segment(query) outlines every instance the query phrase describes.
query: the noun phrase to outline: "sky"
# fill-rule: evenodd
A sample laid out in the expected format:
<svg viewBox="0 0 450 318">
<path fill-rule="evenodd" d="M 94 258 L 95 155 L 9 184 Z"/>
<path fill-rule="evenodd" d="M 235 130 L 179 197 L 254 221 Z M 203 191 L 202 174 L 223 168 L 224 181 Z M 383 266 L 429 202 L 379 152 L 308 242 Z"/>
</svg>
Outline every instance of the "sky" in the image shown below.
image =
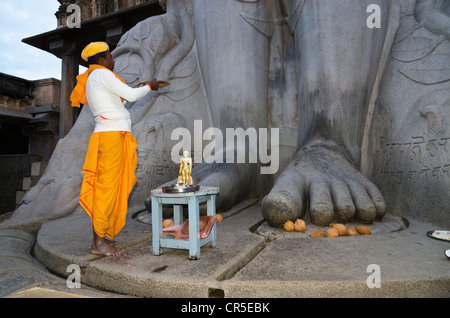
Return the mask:
<svg viewBox="0 0 450 318">
<path fill-rule="evenodd" d="M 60 4 L 57 0 L 0 0 L 0 72 L 29 80 L 33 80 L 49 78 L 61 79 L 61 60 L 52 54 L 29 45 L 22 42 L 22 39 L 56 29 L 57 23 L 55 13 L 58 9 Z"/>
</svg>

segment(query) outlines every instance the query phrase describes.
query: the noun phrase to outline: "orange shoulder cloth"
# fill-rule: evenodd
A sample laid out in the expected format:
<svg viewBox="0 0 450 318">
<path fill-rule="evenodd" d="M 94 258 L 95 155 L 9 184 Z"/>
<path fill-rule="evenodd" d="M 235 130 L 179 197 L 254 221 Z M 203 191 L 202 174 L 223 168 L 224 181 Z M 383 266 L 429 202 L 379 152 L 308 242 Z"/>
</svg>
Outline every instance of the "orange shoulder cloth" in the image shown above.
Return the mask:
<svg viewBox="0 0 450 318">
<path fill-rule="evenodd" d="M 95 64 L 91 64 L 86 72 L 78 76 L 77 77 L 77 84 L 71 94 L 70 98 L 72 107 L 80 107 L 80 104 L 87 105 L 85 91 L 86 84 L 88 77 L 92 72 L 93 71 L 97 69 L 106 69 L 110 71 L 120 80 L 126 85 L 125 81 L 116 74 L 107 68 L 103 66 Z"/>
</svg>

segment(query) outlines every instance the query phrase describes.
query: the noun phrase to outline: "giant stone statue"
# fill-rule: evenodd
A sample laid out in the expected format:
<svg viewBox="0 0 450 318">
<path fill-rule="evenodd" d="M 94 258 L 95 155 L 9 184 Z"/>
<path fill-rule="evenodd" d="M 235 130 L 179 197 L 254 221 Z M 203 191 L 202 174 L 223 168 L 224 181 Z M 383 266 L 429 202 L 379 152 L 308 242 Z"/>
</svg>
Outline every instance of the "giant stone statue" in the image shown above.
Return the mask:
<svg viewBox="0 0 450 318">
<path fill-rule="evenodd" d="M 167 13 L 141 22 L 124 35 L 113 53 L 116 63 L 115 71 L 131 85 L 154 78 L 169 81 L 171 85 L 135 103 L 128 103 L 138 147 L 137 183 L 129 200 L 129 213 L 142 210 L 151 189 L 174 182 L 178 174 L 178 163 L 170 158 L 178 140 L 171 135 L 180 126 L 191 132 L 191 145 L 198 143 L 195 123 L 202 122 L 201 139 L 204 130 L 213 126 L 223 132 L 228 128 L 279 128 L 279 142 L 269 145 L 272 151 L 279 150 L 279 170 L 270 175 L 260 174 L 261 163 L 238 163 L 225 160 L 205 161 L 202 155 L 189 150 L 194 158 L 193 180 L 197 184 L 221 187 L 221 194 L 217 202 L 218 209 L 224 210 L 249 197 L 262 198 L 262 215 L 271 226 L 279 227 L 287 220 L 309 217 L 315 225 L 327 225 L 333 221 L 371 223 L 391 213 L 449 226 L 450 185 L 450 3 L 445 0 L 322 0 L 168 0 L 160 1 Z M 43 221 L 63 216 L 80 209 L 78 199 L 82 178 L 81 170 L 94 121 L 88 107 L 84 108 L 69 135 L 60 141 L 40 182 L 26 194 L 21 205 L 7 222 L 8 226 L 37 229 Z M 216 158 L 232 158 L 239 149 L 228 144 L 216 151 Z M 369 7 L 376 7 L 378 27 L 368 26 Z M 245 144 L 246 156 L 250 155 L 250 146 Z"/>
</svg>

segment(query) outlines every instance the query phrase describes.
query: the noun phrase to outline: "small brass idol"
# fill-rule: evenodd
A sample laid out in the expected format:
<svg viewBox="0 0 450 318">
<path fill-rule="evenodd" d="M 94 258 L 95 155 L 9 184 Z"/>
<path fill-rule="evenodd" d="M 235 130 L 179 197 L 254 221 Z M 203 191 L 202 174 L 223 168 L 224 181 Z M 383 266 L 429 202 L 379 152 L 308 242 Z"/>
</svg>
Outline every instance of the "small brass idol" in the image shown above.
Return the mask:
<svg viewBox="0 0 450 318">
<path fill-rule="evenodd" d="M 177 179 L 177 183 L 179 183 L 191 185 L 193 184 L 193 180 L 191 175 L 192 169 L 192 158 L 189 157 L 189 153 L 188 151 L 184 151 L 183 156 L 180 160 L 180 167 L 179 171 L 180 175 Z"/>
<path fill-rule="evenodd" d="M 184 150 L 183 156 L 180 160 L 179 176 L 177 179 L 177 183 L 166 187 L 162 187 L 162 191 L 165 193 L 177 193 L 190 192 L 199 190 L 199 185 L 193 185 L 193 179 L 191 175 L 192 171 L 192 158 L 189 157 L 189 152 Z"/>
</svg>

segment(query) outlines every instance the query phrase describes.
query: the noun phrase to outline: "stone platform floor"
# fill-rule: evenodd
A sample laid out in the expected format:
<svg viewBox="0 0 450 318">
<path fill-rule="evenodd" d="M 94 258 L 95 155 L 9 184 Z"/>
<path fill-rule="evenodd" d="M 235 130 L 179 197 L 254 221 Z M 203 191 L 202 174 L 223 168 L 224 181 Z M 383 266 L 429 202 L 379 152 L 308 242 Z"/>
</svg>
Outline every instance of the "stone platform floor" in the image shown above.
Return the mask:
<svg viewBox="0 0 450 318">
<path fill-rule="evenodd" d="M 305 233 L 284 231 L 270 227 L 262 219 L 259 202 L 247 201 L 229 211 L 222 213 L 224 220 L 217 224 L 217 247 L 201 247 L 201 259 L 189 260 L 187 250 L 164 249 L 163 255 L 155 256 L 152 252 L 152 231 L 148 212 L 128 217 L 126 226 L 116 239 L 125 251 L 121 256 L 107 257 L 90 254 L 92 231 L 88 214 L 76 212 L 63 218 L 45 222 L 36 235 L 18 230 L 4 229 L 0 231 L 0 297 L 89 297 L 214 298 L 297 298 L 301 297 L 324 298 L 368 298 L 377 297 L 400 298 L 409 297 L 450 298 L 450 261 L 444 256 L 444 250 L 450 248 L 450 243 L 431 238 L 426 235 L 427 231 L 437 229 L 436 225 L 427 224 L 390 215 L 370 226 L 373 233 L 365 236 L 326 238 L 310 238 L 309 234 L 314 230 L 324 228 L 308 225 Z M 81 288 L 68 288 L 66 278 L 74 272 L 66 270 L 71 263 L 80 267 Z M 379 288 L 370 285 L 378 281 L 375 277 L 379 271 Z"/>
</svg>

